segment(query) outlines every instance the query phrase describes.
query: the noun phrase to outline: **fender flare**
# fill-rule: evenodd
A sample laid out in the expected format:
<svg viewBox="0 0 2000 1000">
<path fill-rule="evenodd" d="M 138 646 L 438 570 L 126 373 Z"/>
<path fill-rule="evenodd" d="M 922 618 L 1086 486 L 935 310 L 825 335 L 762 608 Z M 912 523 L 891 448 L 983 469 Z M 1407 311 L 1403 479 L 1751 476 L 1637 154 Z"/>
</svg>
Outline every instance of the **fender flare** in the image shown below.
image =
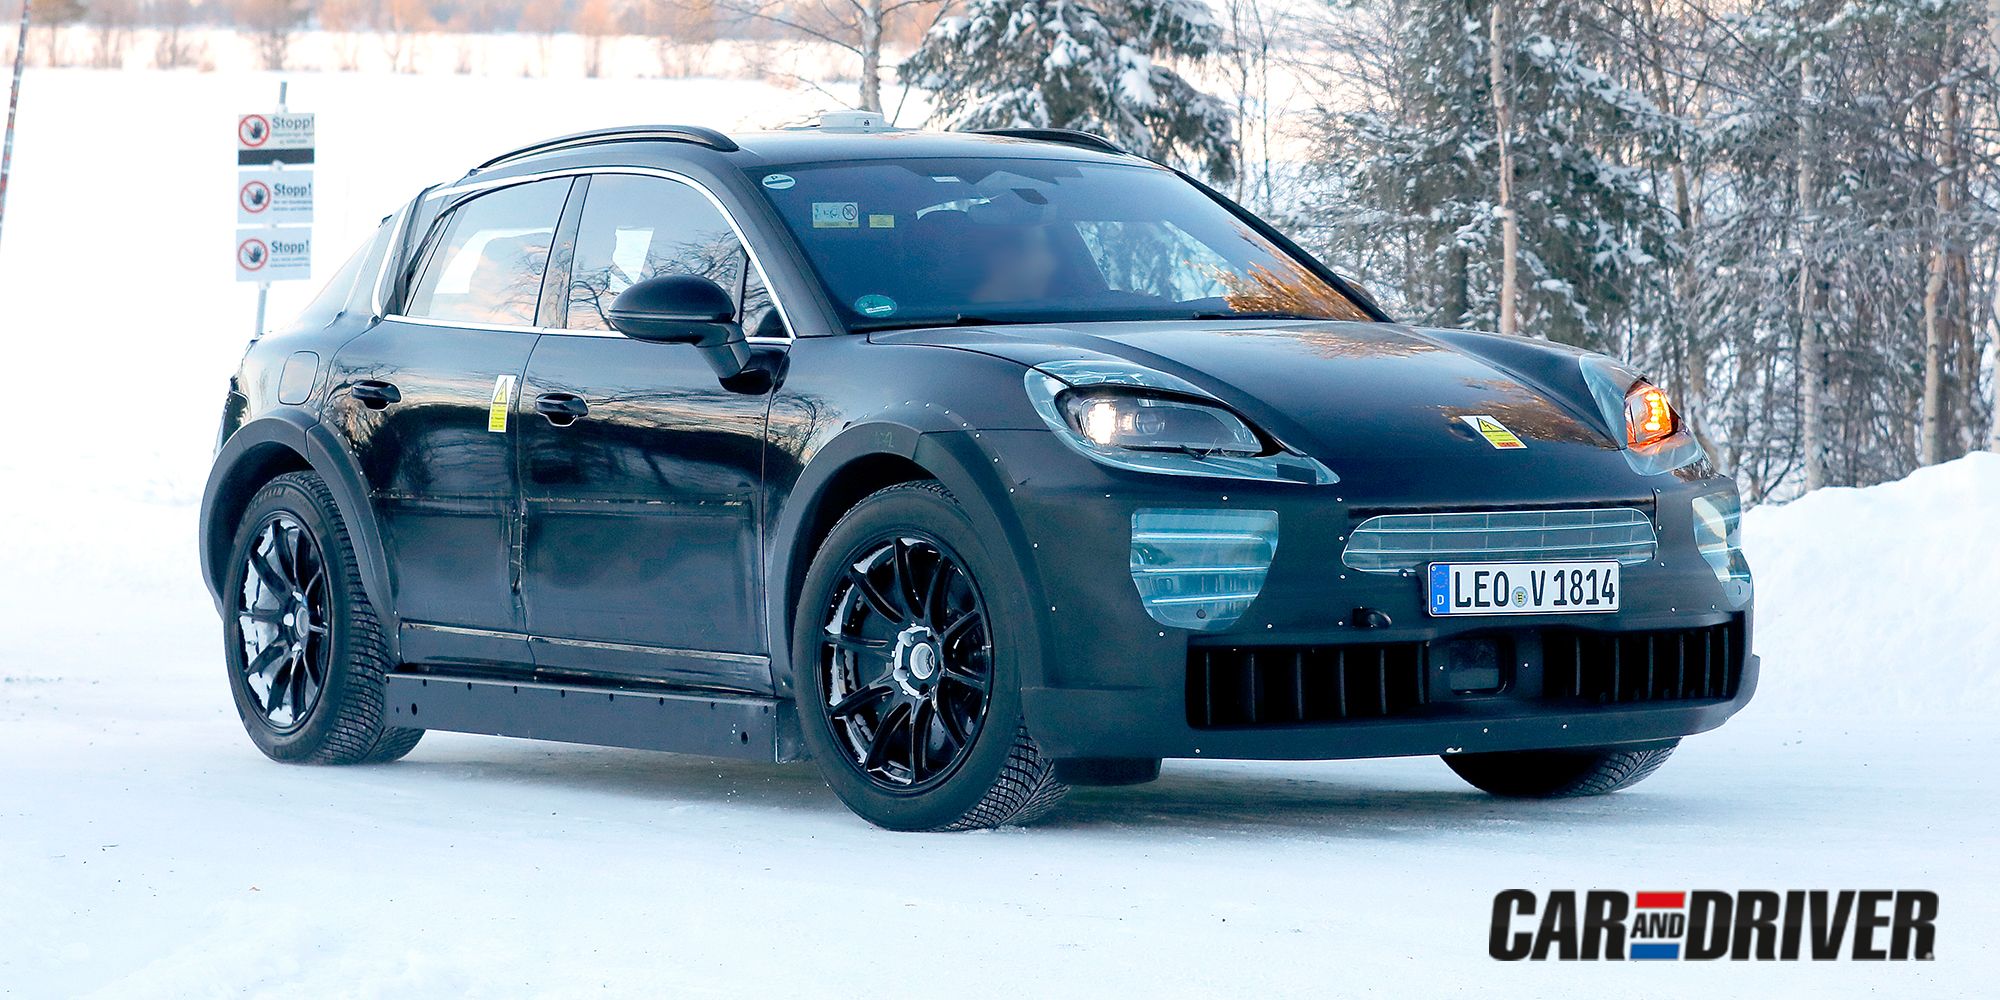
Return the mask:
<svg viewBox="0 0 2000 1000">
<path fill-rule="evenodd" d="M 384 637 L 394 655 L 398 635 L 393 580 L 367 487 L 348 453 L 332 430 L 302 410 L 280 409 L 248 422 L 232 434 L 218 451 L 201 500 L 198 531 L 203 579 L 220 614 L 224 611 L 222 588 L 228 550 L 236 530 L 235 520 L 247 498 L 241 477 L 269 461 L 274 449 L 286 451 L 302 461 L 328 485 L 354 548 L 363 589 L 383 625 Z"/>
<path fill-rule="evenodd" d="M 766 626 L 774 690 L 780 698 L 792 696 L 791 627 L 795 603 L 794 582 L 801 579 L 816 552 L 808 550 L 803 536 L 816 517 L 830 486 L 856 463 L 889 455 L 915 464 L 950 491 L 968 515 L 982 539 L 1000 542 L 990 554 L 1016 567 L 1031 607 L 1037 606 L 1042 591 L 1025 530 L 1007 500 L 1006 469 L 969 429 L 953 425 L 925 431 L 909 422 L 881 418 L 852 425 L 817 450 L 789 492 L 773 524 L 765 584 Z M 1042 683 L 1041 651 L 1047 644 L 1038 627 L 1033 654 L 1024 659 L 1024 687 Z"/>
</svg>

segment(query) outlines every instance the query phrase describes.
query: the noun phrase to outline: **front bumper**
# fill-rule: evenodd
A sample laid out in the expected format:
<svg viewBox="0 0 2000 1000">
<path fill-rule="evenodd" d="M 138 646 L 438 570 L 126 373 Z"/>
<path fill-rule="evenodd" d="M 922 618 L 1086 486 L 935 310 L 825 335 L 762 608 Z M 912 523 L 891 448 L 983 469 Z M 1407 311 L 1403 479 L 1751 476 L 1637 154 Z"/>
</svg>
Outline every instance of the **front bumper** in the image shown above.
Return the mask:
<svg viewBox="0 0 2000 1000">
<path fill-rule="evenodd" d="M 1743 707 L 1755 691 L 1759 662 L 1750 652 L 1750 608 L 1730 606 L 1713 571 L 1695 548 L 1690 500 L 1728 485 L 1726 479 L 1668 475 L 1610 483 L 1506 484 L 1489 497 L 1409 497 L 1350 483 L 1314 487 L 1122 474 L 1074 458 L 1043 432 L 988 432 L 994 452 L 1004 456 L 1011 503 L 1029 547 L 1020 556 L 1041 604 L 1039 658 L 1024 677 L 1023 708 L 1027 724 L 1045 750 L 1057 757 L 1333 759 L 1586 746 L 1664 740 L 1713 729 Z M 1660 544 L 1654 561 L 1624 567 L 1622 609 L 1612 614 L 1433 618 L 1426 614 L 1421 574 L 1359 573 L 1340 559 L 1352 526 L 1375 514 L 1419 510 L 1521 509 L 1630 505 L 1649 512 Z M 1161 625 L 1142 607 L 1129 570 L 1132 513 L 1150 507 L 1276 510 L 1280 520 L 1277 550 L 1261 592 L 1242 617 L 1225 630 L 1197 633 Z M 1311 718 L 1303 691 L 1291 703 L 1295 718 L 1221 719 L 1193 703 L 1201 697 L 1191 677 L 1206 650 L 1313 656 L 1287 676 L 1304 687 L 1335 652 L 1385 648 L 1407 652 L 1411 682 L 1427 694 L 1371 717 Z M 1721 636 L 1730 671 L 1722 684 L 1614 681 L 1610 697 L 1554 680 L 1577 648 L 1621 648 L 1636 659 L 1684 646 L 1706 632 Z M 1447 649 L 1462 640 L 1502 650 L 1503 684 L 1461 693 L 1429 672 L 1450 669 Z"/>
</svg>

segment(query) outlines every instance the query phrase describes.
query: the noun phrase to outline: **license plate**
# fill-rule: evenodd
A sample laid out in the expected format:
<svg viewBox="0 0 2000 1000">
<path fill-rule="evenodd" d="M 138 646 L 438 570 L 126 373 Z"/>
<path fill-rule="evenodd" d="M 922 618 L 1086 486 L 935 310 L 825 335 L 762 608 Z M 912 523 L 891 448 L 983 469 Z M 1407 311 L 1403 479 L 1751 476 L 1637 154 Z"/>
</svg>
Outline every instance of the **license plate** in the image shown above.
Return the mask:
<svg viewBox="0 0 2000 1000">
<path fill-rule="evenodd" d="M 1609 612 L 1619 610 L 1620 564 L 1614 561 L 1564 562 L 1432 563 L 1428 575 L 1428 611 L 1433 616 Z"/>
</svg>

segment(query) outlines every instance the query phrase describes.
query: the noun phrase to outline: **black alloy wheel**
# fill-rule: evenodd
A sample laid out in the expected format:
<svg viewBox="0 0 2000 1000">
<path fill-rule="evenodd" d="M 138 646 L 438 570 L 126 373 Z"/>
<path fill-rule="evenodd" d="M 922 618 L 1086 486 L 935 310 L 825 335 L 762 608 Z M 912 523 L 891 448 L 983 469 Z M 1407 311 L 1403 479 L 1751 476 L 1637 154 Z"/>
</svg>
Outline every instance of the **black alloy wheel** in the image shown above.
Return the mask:
<svg viewBox="0 0 2000 1000">
<path fill-rule="evenodd" d="M 821 685 L 836 738 L 849 761 L 878 786 L 894 792 L 919 792 L 944 782 L 962 764 L 985 719 L 993 685 L 993 653 L 985 608 L 967 570 L 935 540 L 918 535 L 899 535 L 876 546 L 850 565 L 835 587 L 824 631 Z"/>
<path fill-rule="evenodd" d="M 222 584 L 224 657 L 232 698 L 247 735 L 260 751 L 274 760 L 307 764 L 349 764 L 392 761 L 411 752 L 424 730 L 390 725 L 395 714 L 386 702 L 386 678 L 396 665 L 360 578 L 354 546 L 331 490 L 317 474 L 301 471 L 279 475 L 251 495 L 233 540 Z"/>
<path fill-rule="evenodd" d="M 326 686 L 331 642 L 329 633 L 330 611 L 326 565 L 319 543 L 298 519 L 281 511 L 265 518 L 247 555 L 242 587 L 236 596 L 234 612 L 239 621 L 243 679 L 266 725 L 275 733 L 295 732 L 312 714 Z"/>
</svg>

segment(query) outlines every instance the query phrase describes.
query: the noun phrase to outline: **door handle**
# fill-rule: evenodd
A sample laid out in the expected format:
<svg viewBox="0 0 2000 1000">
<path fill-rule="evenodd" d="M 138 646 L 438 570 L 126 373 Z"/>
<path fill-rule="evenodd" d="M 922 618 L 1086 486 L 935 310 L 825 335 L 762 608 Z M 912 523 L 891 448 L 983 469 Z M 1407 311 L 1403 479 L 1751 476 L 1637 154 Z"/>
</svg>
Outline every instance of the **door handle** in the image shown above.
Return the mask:
<svg viewBox="0 0 2000 1000">
<path fill-rule="evenodd" d="M 351 395 L 362 402 L 367 408 L 380 410 L 392 403 L 400 402 L 401 396 L 396 386 L 387 382 L 376 380 L 362 380 L 353 384 L 350 389 Z"/>
<path fill-rule="evenodd" d="M 536 400 L 536 410 L 546 418 L 552 426 L 567 427 L 586 415 L 590 409 L 582 397 L 573 394 L 561 392 L 550 392 L 538 396 Z"/>
</svg>

